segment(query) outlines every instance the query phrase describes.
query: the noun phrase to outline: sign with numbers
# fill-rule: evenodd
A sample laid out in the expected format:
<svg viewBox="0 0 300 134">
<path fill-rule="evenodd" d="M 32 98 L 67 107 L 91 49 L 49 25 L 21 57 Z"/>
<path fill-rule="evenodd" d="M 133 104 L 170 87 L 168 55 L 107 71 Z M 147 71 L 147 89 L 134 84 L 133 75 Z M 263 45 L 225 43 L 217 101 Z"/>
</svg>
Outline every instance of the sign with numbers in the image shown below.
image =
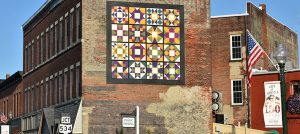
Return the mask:
<svg viewBox="0 0 300 134">
<path fill-rule="evenodd" d="M 263 109 L 264 119 L 265 127 L 268 128 L 282 128 L 282 117 L 281 100 L 280 81 L 269 81 L 271 82 L 266 82 L 264 83 L 265 93 L 265 101 Z"/>
<path fill-rule="evenodd" d="M 59 133 L 62 133 L 67 134 L 72 132 L 72 125 L 70 124 L 59 124 Z"/>
</svg>

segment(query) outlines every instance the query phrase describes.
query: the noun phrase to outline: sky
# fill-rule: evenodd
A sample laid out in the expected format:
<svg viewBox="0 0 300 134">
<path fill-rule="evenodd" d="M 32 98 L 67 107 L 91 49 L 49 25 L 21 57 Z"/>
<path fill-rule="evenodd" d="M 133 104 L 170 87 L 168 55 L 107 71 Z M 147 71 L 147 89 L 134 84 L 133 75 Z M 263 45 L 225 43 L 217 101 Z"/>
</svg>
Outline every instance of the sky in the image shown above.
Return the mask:
<svg viewBox="0 0 300 134">
<path fill-rule="evenodd" d="M 0 18 L 1 16 L 0 26 L 0 79 L 4 79 L 7 73 L 13 74 L 17 71 L 22 71 L 23 57 L 22 59 L 23 39 L 23 32 L 21 27 L 39 8 L 46 0 L 3 0 L 0 5 Z M 267 6 L 267 13 L 280 22 L 284 24 L 296 32 L 300 32 L 300 7 L 299 9 L 300 1 L 298 0 L 288 0 L 284 1 L 280 0 L 249 0 L 257 6 L 261 3 L 265 3 Z M 246 0 L 211 0 L 211 15 L 214 16 L 218 15 L 235 14 L 246 13 Z M 298 40 L 299 42 L 299 35 Z"/>
</svg>

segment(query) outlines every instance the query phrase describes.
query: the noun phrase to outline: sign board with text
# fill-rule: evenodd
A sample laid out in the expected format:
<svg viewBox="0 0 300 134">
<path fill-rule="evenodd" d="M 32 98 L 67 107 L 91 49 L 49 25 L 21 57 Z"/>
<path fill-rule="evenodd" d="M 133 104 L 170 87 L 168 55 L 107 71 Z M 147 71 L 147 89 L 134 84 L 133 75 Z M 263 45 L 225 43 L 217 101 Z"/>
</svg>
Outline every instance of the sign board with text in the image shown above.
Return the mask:
<svg viewBox="0 0 300 134">
<path fill-rule="evenodd" d="M 10 134 L 10 126 L 8 125 L 1 125 L 1 134 Z"/>
<path fill-rule="evenodd" d="M 67 134 L 72 132 L 72 125 L 70 124 L 59 124 L 59 133 Z"/>
<path fill-rule="evenodd" d="M 123 117 L 122 120 L 122 126 L 124 127 L 131 128 L 135 127 L 135 118 L 133 117 Z"/>
<path fill-rule="evenodd" d="M 64 124 L 70 124 L 71 122 L 71 117 L 67 116 L 62 116 L 61 119 L 61 123 Z"/>
<path fill-rule="evenodd" d="M 265 100 L 263 109 L 263 113 L 265 126 L 267 128 L 282 128 L 282 115 L 281 102 L 281 98 L 280 81 L 271 81 L 269 82 L 264 82 L 265 94 Z"/>
</svg>

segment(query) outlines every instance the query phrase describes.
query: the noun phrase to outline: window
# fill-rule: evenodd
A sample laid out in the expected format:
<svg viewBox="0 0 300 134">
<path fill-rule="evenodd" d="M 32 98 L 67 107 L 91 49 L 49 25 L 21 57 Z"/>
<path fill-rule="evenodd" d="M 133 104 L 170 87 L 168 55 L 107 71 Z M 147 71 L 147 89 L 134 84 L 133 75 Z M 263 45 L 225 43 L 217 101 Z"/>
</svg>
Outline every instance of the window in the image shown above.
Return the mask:
<svg viewBox="0 0 300 134">
<path fill-rule="evenodd" d="M 73 43 L 73 39 L 76 37 L 74 37 L 74 33 L 75 31 L 74 30 L 75 26 L 74 22 L 75 24 L 74 19 L 75 19 L 74 14 L 74 9 L 73 7 L 70 11 L 70 44 L 73 45 L 74 41 Z"/>
<path fill-rule="evenodd" d="M 45 60 L 48 60 L 50 57 L 50 43 L 49 32 L 49 28 L 46 29 L 45 40 Z"/>
<path fill-rule="evenodd" d="M 43 107 L 47 107 L 49 104 L 49 83 L 48 78 L 46 78 L 45 85 L 45 90 L 43 96 L 45 96 L 44 100 Z"/>
<path fill-rule="evenodd" d="M 55 94 L 54 94 L 56 97 L 56 104 L 59 103 L 59 102 L 60 98 L 59 100 L 60 95 L 59 90 L 59 80 L 57 74 L 55 76 Z"/>
<path fill-rule="evenodd" d="M 41 50 L 40 41 L 40 36 L 37 36 L 36 41 L 36 51 L 38 51 L 34 54 L 36 54 L 36 57 L 34 58 L 38 58 L 34 60 L 36 60 L 36 65 L 39 65 L 41 62 L 41 57 L 40 59 L 41 55 L 41 52 L 40 54 Z"/>
<path fill-rule="evenodd" d="M 51 57 L 55 55 L 55 32 L 53 28 L 53 25 L 51 25 L 51 30 L 50 28 L 51 35 L 50 40 L 51 40 L 50 44 L 51 48 L 50 51 L 51 49 Z"/>
<path fill-rule="evenodd" d="M 59 51 L 62 51 L 64 47 L 62 46 L 64 46 L 63 41 L 63 35 L 64 37 L 63 30 L 63 17 L 61 17 L 59 23 Z"/>
<path fill-rule="evenodd" d="M 107 2 L 107 14 L 112 14 L 107 16 L 107 42 L 108 46 L 107 61 L 107 79 L 108 83 L 128 83 L 151 84 L 184 84 L 184 24 L 183 18 L 184 11 L 184 7 L 180 5 L 168 5 L 139 3 L 113 2 Z"/>
<path fill-rule="evenodd" d="M 54 93 L 55 95 L 55 88 L 53 76 L 52 74 L 50 77 L 49 92 L 50 96 L 49 97 L 49 106 L 53 105 L 54 103 L 55 105 L 55 100 L 54 95 L 55 97 Z"/>
<path fill-rule="evenodd" d="M 63 75 L 61 70 L 59 73 L 59 93 L 60 91 L 59 96 L 60 97 L 59 102 L 64 102 L 64 90 L 63 79 Z"/>
<path fill-rule="evenodd" d="M 55 54 L 58 54 L 59 52 L 59 32 L 58 34 L 59 30 L 58 28 L 59 28 L 57 24 L 58 24 L 58 21 L 56 21 L 55 24 Z"/>
<path fill-rule="evenodd" d="M 25 49 L 25 57 L 24 55 L 25 59 L 24 58 L 25 61 L 24 68 L 25 72 L 28 72 L 28 47 L 26 44 Z"/>
<path fill-rule="evenodd" d="M 242 84 L 242 80 L 232 80 L 231 83 L 231 93 L 232 93 L 231 95 L 232 105 L 243 105 L 243 97 Z"/>
<path fill-rule="evenodd" d="M 77 41 L 79 42 L 81 38 L 81 15 L 80 4 L 79 2 L 76 6 L 76 21 L 77 29 L 76 27 L 77 33 Z"/>
<path fill-rule="evenodd" d="M 45 90 L 44 89 L 44 85 L 43 81 L 41 81 L 40 88 L 40 94 L 38 94 L 39 96 L 39 101 L 40 99 L 39 104 L 39 109 L 44 107 L 44 102 L 45 98 L 43 98 L 47 96 L 44 95 Z"/>
<path fill-rule="evenodd" d="M 69 74 L 68 68 L 66 68 L 64 74 L 64 82 L 65 88 L 64 86 L 65 92 L 65 100 L 69 100 L 70 98 L 70 87 L 69 89 L 70 85 Z"/>
<path fill-rule="evenodd" d="M 294 95 L 297 94 L 295 95 L 300 95 L 300 81 L 293 81 L 292 84 L 292 94 Z"/>
<path fill-rule="evenodd" d="M 241 39 L 241 35 L 230 35 L 230 42 L 231 52 L 230 50 L 231 54 L 231 60 L 241 60 L 242 58 L 242 48 Z"/>
<path fill-rule="evenodd" d="M 40 40 L 41 45 L 40 43 L 41 47 L 41 58 L 40 56 L 41 60 L 41 62 L 42 64 L 45 60 L 45 56 L 44 58 L 45 54 L 46 48 L 45 50 L 46 46 L 45 48 L 45 43 L 44 32 L 42 32 L 41 37 L 41 42 Z"/>
<path fill-rule="evenodd" d="M 71 76 L 71 81 L 70 82 L 71 86 L 72 98 L 75 98 L 76 96 L 76 70 L 74 69 L 74 65 L 73 65 L 71 66 L 70 67 L 70 76 L 71 74 L 70 78 Z"/>
<path fill-rule="evenodd" d="M 70 30 L 69 32 L 70 28 L 70 23 L 68 13 L 66 13 L 65 16 L 65 47 L 68 47 L 70 44 L 70 40 L 69 42 L 70 38 Z"/>
<path fill-rule="evenodd" d="M 76 64 L 76 87 L 77 97 L 81 96 L 81 71 L 80 62 L 79 62 L 77 63 Z"/>
</svg>

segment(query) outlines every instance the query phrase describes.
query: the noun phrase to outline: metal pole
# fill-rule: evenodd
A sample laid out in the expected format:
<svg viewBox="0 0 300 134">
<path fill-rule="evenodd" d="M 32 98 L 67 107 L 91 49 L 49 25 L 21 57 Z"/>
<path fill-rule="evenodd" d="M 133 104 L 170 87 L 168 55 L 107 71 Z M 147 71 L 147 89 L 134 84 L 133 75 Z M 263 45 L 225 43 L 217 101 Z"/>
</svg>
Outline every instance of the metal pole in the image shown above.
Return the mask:
<svg viewBox="0 0 300 134">
<path fill-rule="evenodd" d="M 136 134 L 139 134 L 139 106 L 136 106 Z"/>
<path fill-rule="evenodd" d="M 281 97 L 282 113 L 283 129 L 283 134 L 288 134 L 287 119 L 286 104 L 286 97 L 285 82 L 285 71 L 284 73 L 285 64 L 283 63 L 278 63 L 278 64 L 280 68 L 280 77 L 281 93 Z"/>
</svg>

